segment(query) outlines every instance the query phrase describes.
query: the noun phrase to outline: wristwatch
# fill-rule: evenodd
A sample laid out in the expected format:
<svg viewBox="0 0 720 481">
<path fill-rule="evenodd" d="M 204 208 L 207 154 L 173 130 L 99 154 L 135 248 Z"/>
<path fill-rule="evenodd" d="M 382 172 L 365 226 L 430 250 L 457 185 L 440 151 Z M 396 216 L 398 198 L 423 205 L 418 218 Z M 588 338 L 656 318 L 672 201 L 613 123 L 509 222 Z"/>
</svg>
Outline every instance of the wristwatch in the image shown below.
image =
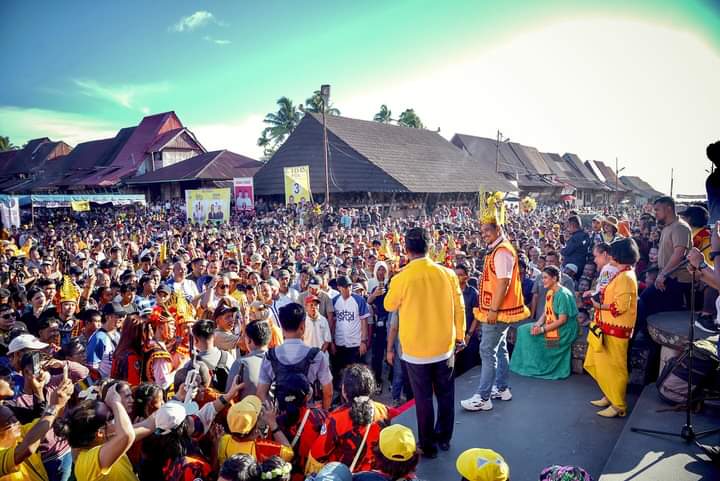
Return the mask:
<svg viewBox="0 0 720 481">
<path fill-rule="evenodd" d="M 705 269 L 709 267 L 709 266 L 704 260 L 699 264 L 698 269 L 699 271 L 703 271 Z"/>
</svg>

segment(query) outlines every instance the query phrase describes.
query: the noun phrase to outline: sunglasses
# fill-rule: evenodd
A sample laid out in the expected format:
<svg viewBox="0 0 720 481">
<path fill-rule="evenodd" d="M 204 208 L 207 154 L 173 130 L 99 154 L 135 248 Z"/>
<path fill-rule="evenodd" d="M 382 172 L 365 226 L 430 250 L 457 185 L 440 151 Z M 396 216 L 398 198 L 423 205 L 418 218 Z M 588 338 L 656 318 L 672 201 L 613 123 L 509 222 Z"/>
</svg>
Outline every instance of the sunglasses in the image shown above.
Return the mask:
<svg viewBox="0 0 720 481">
<path fill-rule="evenodd" d="M 8 313 L 1 316 L 0 317 L 0 318 L 5 319 L 9 319 L 17 317 L 15 313 Z"/>
<path fill-rule="evenodd" d="M 218 284 L 216 287 L 223 289 L 230 287 L 226 284 Z"/>
</svg>

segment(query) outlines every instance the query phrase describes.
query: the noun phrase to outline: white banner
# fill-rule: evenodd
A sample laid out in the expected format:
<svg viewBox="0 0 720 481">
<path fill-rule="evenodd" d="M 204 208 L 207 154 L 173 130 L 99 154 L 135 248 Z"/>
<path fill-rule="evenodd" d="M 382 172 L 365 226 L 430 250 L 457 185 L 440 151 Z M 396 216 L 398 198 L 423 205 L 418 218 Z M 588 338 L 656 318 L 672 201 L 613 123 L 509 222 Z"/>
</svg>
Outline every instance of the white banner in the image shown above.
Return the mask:
<svg viewBox="0 0 720 481">
<path fill-rule="evenodd" d="M 20 227 L 19 197 L 10 196 L 0 201 L 0 217 L 4 227 Z"/>
</svg>

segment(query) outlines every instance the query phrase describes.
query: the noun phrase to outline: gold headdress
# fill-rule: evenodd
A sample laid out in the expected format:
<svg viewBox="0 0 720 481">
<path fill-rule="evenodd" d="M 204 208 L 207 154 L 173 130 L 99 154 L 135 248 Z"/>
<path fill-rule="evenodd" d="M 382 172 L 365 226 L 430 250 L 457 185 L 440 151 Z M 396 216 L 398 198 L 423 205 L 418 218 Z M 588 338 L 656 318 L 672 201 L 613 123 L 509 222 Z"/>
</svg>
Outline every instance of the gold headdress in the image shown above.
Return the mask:
<svg viewBox="0 0 720 481">
<path fill-rule="evenodd" d="M 78 302 L 80 295 L 80 291 L 69 276 L 65 275 L 63 279 L 62 285 L 60 291 L 59 300 L 60 304 L 67 302 Z"/>
<path fill-rule="evenodd" d="M 527 196 L 522 199 L 520 203 L 521 211 L 526 214 L 533 212 L 537 208 L 537 203 L 535 199 L 531 197 Z"/>
<path fill-rule="evenodd" d="M 487 193 L 481 190 L 479 197 L 479 216 L 481 224 L 495 224 L 501 227 L 505 222 L 505 207 L 504 202 L 505 194 L 501 192 Z"/>
</svg>

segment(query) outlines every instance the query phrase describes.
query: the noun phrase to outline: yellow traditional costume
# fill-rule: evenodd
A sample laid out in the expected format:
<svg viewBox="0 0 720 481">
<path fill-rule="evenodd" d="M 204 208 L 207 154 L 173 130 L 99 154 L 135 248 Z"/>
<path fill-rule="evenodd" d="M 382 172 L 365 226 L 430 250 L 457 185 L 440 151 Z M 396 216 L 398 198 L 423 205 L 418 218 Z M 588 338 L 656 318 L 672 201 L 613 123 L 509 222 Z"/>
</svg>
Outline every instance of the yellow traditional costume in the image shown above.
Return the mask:
<svg viewBox="0 0 720 481">
<path fill-rule="evenodd" d="M 626 390 L 629 378 L 627 367 L 627 351 L 637 317 L 637 307 L 638 291 L 637 280 L 634 270 L 627 268 L 617 274 L 610 282 L 601 295 L 601 304 L 608 304 L 610 309 L 600 310 L 594 319 L 602 333 L 601 347 L 595 348 L 588 348 L 584 365 L 585 370 L 595 379 L 604 395 L 616 409 L 624 413 L 627 407 L 625 402 Z M 595 343 L 588 339 L 588 345 Z M 595 336 L 592 332 L 587 336 Z"/>
</svg>

